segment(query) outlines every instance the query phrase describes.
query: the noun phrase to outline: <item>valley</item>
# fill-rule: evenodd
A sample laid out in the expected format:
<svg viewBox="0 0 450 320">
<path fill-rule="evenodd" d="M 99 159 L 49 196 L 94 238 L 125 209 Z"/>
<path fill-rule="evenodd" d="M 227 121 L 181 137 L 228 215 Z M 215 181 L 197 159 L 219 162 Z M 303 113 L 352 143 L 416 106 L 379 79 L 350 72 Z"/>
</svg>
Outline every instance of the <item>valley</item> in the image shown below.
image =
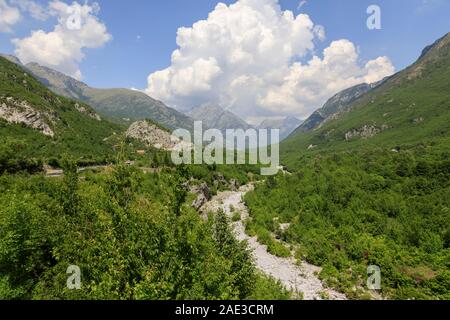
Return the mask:
<svg viewBox="0 0 450 320">
<path fill-rule="evenodd" d="M 141 92 L 127 89 L 96 89 L 59 72 L 35 63 L 23 64 L 12 56 L 0 57 L 0 233 L 0 298 L 10 300 L 302 300 L 362 300 L 366 299 L 409 300 L 450 300 L 450 33 L 425 49 L 415 63 L 400 72 L 371 84 L 359 84 L 337 93 L 304 121 L 291 117 L 270 118 L 254 126 L 217 104 L 201 104 L 186 115 Z M 172 129 L 185 129 L 192 133 L 194 120 L 202 120 L 205 128 L 228 129 L 281 128 L 283 141 L 279 145 L 282 166 L 274 176 L 261 176 L 262 163 L 227 165 L 215 163 L 174 165 L 171 156 L 177 145 L 171 134 Z M 82 287 L 78 291 L 66 287 L 66 269 L 74 264 L 82 271 Z M 381 269 L 381 289 L 370 289 L 366 283 L 370 265 Z"/>
</svg>

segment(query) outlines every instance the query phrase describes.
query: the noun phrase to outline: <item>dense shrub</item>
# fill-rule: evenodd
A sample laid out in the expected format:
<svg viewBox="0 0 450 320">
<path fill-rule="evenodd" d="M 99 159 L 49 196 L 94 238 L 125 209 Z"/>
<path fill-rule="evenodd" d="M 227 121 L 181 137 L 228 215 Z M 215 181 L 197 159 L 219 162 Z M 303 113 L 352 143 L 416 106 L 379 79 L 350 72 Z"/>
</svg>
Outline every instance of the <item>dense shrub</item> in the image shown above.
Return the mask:
<svg viewBox="0 0 450 320">
<path fill-rule="evenodd" d="M 261 276 L 256 271 L 246 245 L 235 240 L 223 215 L 205 221 L 187 202 L 180 185 L 186 179 L 175 170 L 162 171 L 158 174 L 144 174 L 135 167 L 117 165 L 111 173 L 88 174 L 80 179 L 74 161 L 66 160 L 61 162 L 65 172 L 64 178 L 49 179 L 42 176 L 21 177 L 8 175 L 0 176 L 0 299 L 213 299 L 286 298 L 290 295 L 272 280 Z M 66 286 L 67 276 L 66 271 L 71 264 L 81 268 L 82 286 L 80 290 L 69 290 Z"/>
</svg>

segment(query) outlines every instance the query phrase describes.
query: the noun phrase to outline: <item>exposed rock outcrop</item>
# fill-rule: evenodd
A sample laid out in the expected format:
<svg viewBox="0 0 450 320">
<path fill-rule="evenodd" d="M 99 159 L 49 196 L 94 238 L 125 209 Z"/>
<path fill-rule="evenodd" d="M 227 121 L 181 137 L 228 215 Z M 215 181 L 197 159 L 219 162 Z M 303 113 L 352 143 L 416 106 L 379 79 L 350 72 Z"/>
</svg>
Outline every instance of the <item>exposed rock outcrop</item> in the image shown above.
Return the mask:
<svg viewBox="0 0 450 320">
<path fill-rule="evenodd" d="M 188 181 L 182 185 L 183 188 L 189 192 L 194 194 L 198 197 L 193 201 L 192 206 L 193 207 L 197 210 L 199 209 L 212 198 L 211 191 L 209 187 L 206 183 L 203 183 L 199 185 L 190 185 Z"/>
<path fill-rule="evenodd" d="M 0 117 L 10 123 L 23 124 L 31 128 L 39 131 L 47 136 L 54 137 L 54 132 L 51 128 L 47 122 L 52 120 L 52 115 L 39 112 L 26 101 L 18 101 L 11 97 L 2 97 L 0 100 Z"/>
<path fill-rule="evenodd" d="M 193 184 L 194 179 L 192 177 L 191 180 L 181 185 L 187 191 L 198 196 L 193 202 L 191 206 L 198 210 L 203 207 L 203 205 L 210 201 L 212 197 L 212 193 L 210 188 L 207 183 Z M 234 192 L 239 190 L 240 184 L 236 179 L 232 179 L 228 182 L 221 173 L 217 173 L 214 178 L 213 185 L 217 188 L 222 186 Z"/>
<path fill-rule="evenodd" d="M 239 182 L 235 179 L 231 179 L 230 182 L 230 190 L 234 192 L 238 190 L 240 186 Z"/>
<path fill-rule="evenodd" d="M 192 187 L 191 192 L 198 195 L 197 199 L 192 203 L 192 206 L 196 209 L 198 209 L 202 207 L 205 203 L 211 199 L 211 193 L 209 188 L 207 184 L 205 183 L 200 184 L 202 185 L 194 186 Z"/>
<path fill-rule="evenodd" d="M 101 121 L 101 117 L 98 114 L 91 110 L 86 109 L 85 107 L 80 105 L 81 104 L 76 103 L 75 106 L 76 110 L 81 113 L 85 114 L 94 119 L 98 121 Z"/>
<path fill-rule="evenodd" d="M 173 136 L 168 132 L 162 129 L 156 125 L 148 122 L 149 121 L 137 121 L 130 126 L 126 133 L 126 137 L 136 139 L 143 142 L 152 147 L 169 151 L 179 149 L 180 151 L 182 146 L 191 146 Z"/>
<path fill-rule="evenodd" d="M 415 118 L 413 121 L 415 124 L 419 124 L 423 122 L 424 122 L 425 119 L 422 117 L 417 117 L 419 118 Z"/>
<path fill-rule="evenodd" d="M 219 187 L 221 185 L 227 185 L 228 183 L 222 173 L 218 172 L 220 173 L 215 174 L 215 178 L 214 183 L 215 187 Z"/>
<path fill-rule="evenodd" d="M 373 125 L 365 125 L 361 128 L 348 131 L 345 135 L 346 142 L 357 138 L 368 139 L 373 137 L 390 128 L 386 125 L 382 125 L 381 127 L 377 127 Z"/>
</svg>

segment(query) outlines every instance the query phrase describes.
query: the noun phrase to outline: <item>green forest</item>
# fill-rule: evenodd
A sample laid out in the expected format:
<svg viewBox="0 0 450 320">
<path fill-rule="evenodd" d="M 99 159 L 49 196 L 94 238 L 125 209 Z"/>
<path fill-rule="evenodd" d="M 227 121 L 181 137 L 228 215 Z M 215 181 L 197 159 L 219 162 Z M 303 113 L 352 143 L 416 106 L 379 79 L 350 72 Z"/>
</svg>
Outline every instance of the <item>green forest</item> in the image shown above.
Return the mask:
<svg viewBox="0 0 450 320">
<path fill-rule="evenodd" d="M 246 228 L 264 242 L 278 244 L 272 248 L 273 253 L 282 256 L 293 250 L 297 259 L 303 259 L 324 268 L 319 276 L 329 285 L 345 293 L 350 298 L 370 298 L 366 289 L 367 268 L 370 264 L 381 267 L 382 279 L 381 294 L 388 299 L 450 299 L 450 140 L 446 139 L 427 145 L 420 145 L 400 152 L 384 148 L 323 153 L 301 157 L 290 169 L 292 173 L 270 178 L 245 197 L 252 219 Z M 280 224 L 289 223 L 288 230 L 281 230 Z M 283 245 L 274 241 L 275 237 L 282 240 Z"/>
<path fill-rule="evenodd" d="M 197 168 L 195 172 L 189 172 L 189 168 L 166 168 L 156 174 L 144 174 L 139 168 L 119 164 L 112 169 L 101 173 L 77 173 L 76 162 L 69 157 L 62 161 L 64 178 L 48 178 L 41 174 L 31 176 L 25 173 L 0 177 L 0 297 L 4 299 L 147 299 L 289 299 L 289 293 L 273 280 L 259 273 L 255 268 L 245 243 L 240 243 L 234 239 L 225 216 L 221 214 L 203 220 L 191 206 L 192 196 L 179 186 L 189 177 L 196 176 L 200 179 L 214 173 L 207 168 Z M 80 290 L 69 290 L 66 285 L 67 276 L 66 271 L 71 264 L 79 266 L 82 273 L 82 286 Z"/>
</svg>

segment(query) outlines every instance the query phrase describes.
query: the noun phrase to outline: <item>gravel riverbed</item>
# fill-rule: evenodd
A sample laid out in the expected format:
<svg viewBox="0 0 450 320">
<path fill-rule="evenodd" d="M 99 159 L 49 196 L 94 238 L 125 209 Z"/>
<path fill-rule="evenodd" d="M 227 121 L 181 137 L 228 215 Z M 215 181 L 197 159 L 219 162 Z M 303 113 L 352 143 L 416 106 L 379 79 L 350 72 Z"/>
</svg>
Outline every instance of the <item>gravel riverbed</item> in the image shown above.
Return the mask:
<svg viewBox="0 0 450 320">
<path fill-rule="evenodd" d="M 245 232 L 245 222 L 249 217 L 248 209 L 242 199 L 245 194 L 253 189 L 253 185 L 248 185 L 241 187 L 237 192 L 230 191 L 220 192 L 209 201 L 200 209 L 202 213 L 217 212 L 221 210 L 230 217 L 232 216 L 231 207 L 241 214 L 241 220 L 233 223 L 232 225 L 236 238 L 241 241 L 247 241 L 250 249 L 252 250 L 254 260 L 257 268 L 266 274 L 281 282 L 284 287 L 294 293 L 302 293 L 305 300 L 321 300 L 325 297 L 331 300 L 346 300 L 345 295 L 325 287 L 321 281 L 316 275 L 321 270 L 319 267 L 303 262 L 299 266 L 293 257 L 287 258 L 281 258 L 270 254 L 267 250 L 267 246 L 258 243 L 257 238 L 248 236 Z"/>
</svg>

